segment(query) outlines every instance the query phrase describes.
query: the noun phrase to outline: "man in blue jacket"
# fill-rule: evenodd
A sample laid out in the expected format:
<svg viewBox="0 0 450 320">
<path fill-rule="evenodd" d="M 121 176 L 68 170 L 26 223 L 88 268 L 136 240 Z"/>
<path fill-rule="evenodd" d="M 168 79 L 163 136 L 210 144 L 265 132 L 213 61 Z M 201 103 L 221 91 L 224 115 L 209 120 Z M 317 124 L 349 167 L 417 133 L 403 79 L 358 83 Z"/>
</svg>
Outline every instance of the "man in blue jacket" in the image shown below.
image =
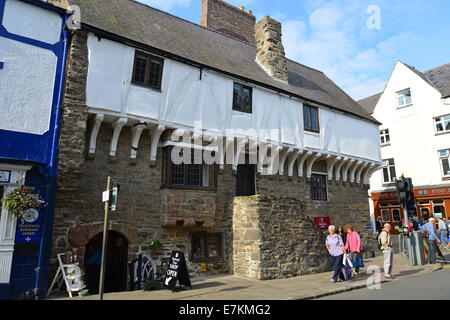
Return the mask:
<svg viewBox="0 0 450 320">
<path fill-rule="evenodd" d="M 439 264 L 437 263 L 436 262 L 436 250 L 437 244 L 436 242 L 440 243 L 440 241 L 436 233 L 435 226 L 435 221 L 433 217 L 431 217 L 426 224 L 420 227 L 421 232 L 425 231 L 429 232 L 428 233 L 427 243 L 429 248 L 428 259 L 428 263 L 431 264 Z"/>
</svg>

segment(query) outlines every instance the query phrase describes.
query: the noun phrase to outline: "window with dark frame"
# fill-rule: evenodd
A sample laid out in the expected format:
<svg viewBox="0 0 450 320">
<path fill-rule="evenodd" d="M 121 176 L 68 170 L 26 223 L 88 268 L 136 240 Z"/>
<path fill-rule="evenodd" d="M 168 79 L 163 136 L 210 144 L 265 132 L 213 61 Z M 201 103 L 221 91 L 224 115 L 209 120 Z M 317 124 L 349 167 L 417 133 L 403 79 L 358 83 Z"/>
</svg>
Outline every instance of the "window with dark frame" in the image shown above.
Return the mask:
<svg viewBox="0 0 450 320">
<path fill-rule="evenodd" d="M 319 108 L 306 105 L 303 106 L 304 124 L 304 131 L 320 132 L 319 121 L 318 109 Z"/>
<path fill-rule="evenodd" d="M 311 177 L 311 200 L 326 201 L 327 201 L 327 188 L 326 183 L 327 177 L 326 175 L 312 174 Z"/>
<path fill-rule="evenodd" d="M 248 113 L 252 113 L 252 88 L 238 83 L 234 83 L 233 88 L 233 104 L 232 109 L 236 111 L 244 112 Z"/>
<path fill-rule="evenodd" d="M 200 261 L 223 258 L 222 238 L 222 234 L 220 233 L 192 232 L 191 235 L 191 261 Z"/>
<path fill-rule="evenodd" d="M 195 164 L 194 159 L 194 150 L 191 149 L 191 164 L 183 164 L 185 163 L 178 164 L 172 163 L 171 154 L 173 147 L 167 147 L 163 149 L 163 179 L 162 183 L 164 187 L 182 187 L 206 189 L 217 189 L 217 165 Z M 182 150 L 180 155 L 182 155 Z"/>
<path fill-rule="evenodd" d="M 164 60 L 161 58 L 154 56 L 141 52 L 136 51 L 133 70 L 132 83 L 141 85 L 149 87 L 160 90 L 161 89 L 162 75 Z"/>
</svg>

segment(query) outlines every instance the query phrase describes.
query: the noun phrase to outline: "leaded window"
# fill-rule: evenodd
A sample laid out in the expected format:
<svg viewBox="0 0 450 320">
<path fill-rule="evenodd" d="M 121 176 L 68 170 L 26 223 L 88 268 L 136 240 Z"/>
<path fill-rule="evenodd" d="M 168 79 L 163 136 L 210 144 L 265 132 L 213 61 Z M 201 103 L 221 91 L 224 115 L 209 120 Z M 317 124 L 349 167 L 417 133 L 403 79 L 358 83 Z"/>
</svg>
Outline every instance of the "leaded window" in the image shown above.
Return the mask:
<svg viewBox="0 0 450 320">
<path fill-rule="evenodd" d="M 141 52 L 136 52 L 133 71 L 132 82 L 136 84 L 142 85 L 156 89 L 161 89 L 162 76 L 163 66 L 163 59 Z"/>
<path fill-rule="evenodd" d="M 252 88 L 243 85 L 238 83 L 234 83 L 233 88 L 233 105 L 232 109 L 236 111 L 244 112 L 248 113 L 252 113 Z"/>
<path fill-rule="evenodd" d="M 179 187 L 202 188 L 217 188 L 217 165 L 209 165 L 202 163 L 201 159 L 198 161 L 194 161 L 195 153 L 193 149 L 190 149 L 191 157 L 190 163 L 181 163 L 177 164 L 172 161 L 172 151 L 173 147 L 165 147 L 163 153 L 163 186 L 170 187 Z M 180 152 L 180 157 L 182 156 L 183 148 Z"/>
</svg>

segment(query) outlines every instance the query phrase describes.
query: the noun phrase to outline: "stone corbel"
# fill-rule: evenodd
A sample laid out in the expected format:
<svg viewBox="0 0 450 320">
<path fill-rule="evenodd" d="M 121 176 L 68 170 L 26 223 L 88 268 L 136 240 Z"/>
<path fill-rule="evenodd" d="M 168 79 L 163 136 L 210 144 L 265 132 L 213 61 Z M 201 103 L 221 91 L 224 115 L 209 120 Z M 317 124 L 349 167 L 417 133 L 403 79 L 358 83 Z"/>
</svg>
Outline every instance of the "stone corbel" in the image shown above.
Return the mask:
<svg viewBox="0 0 450 320">
<path fill-rule="evenodd" d="M 355 180 L 356 184 L 360 184 L 361 180 L 361 176 L 363 171 L 370 165 L 370 162 L 364 162 L 356 172 L 355 176 Z"/>
<path fill-rule="evenodd" d="M 345 157 L 341 157 L 341 160 L 336 164 L 334 169 L 335 173 L 335 179 L 336 183 L 339 183 L 341 176 L 341 169 L 343 166 L 348 160 L 349 159 Z"/>
<path fill-rule="evenodd" d="M 135 164 L 137 155 L 139 141 L 143 130 L 148 127 L 146 123 L 138 123 L 132 127 L 132 142 L 130 160 L 131 158 L 131 164 Z"/>
<path fill-rule="evenodd" d="M 298 162 L 298 177 L 303 177 L 303 168 L 305 161 L 309 156 L 313 155 L 313 152 L 311 151 L 306 151 L 300 158 Z"/>
<path fill-rule="evenodd" d="M 288 164 L 288 176 L 291 177 L 293 176 L 293 169 L 294 165 L 298 158 L 302 155 L 304 151 L 302 150 L 298 150 L 295 152 L 293 152 L 289 159 Z"/>
<path fill-rule="evenodd" d="M 111 142 L 110 150 L 109 154 L 111 163 L 112 162 L 116 162 L 117 160 L 116 155 L 116 151 L 119 137 L 122 129 L 127 123 L 128 119 L 126 118 L 117 118 L 112 124 L 113 132 L 113 136 Z"/>
<path fill-rule="evenodd" d="M 156 125 L 150 129 L 151 139 L 150 161 L 150 166 L 152 167 L 156 166 L 157 150 L 159 142 L 161 135 L 165 130 L 165 126 L 161 125 Z"/>
<path fill-rule="evenodd" d="M 280 176 L 283 176 L 284 174 L 284 168 L 285 162 L 286 160 L 289 156 L 294 150 L 294 148 L 285 148 L 281 154 L 280 157 L 279 165 L 279 169 L 278 171 Z"/>
<path fill-rule="evenodd" d="M 343 182 L 346 182 L 348 178 L 348 174 L 347 176 L 348 171 L 355 161 L 354 159 L 349 159 L 345 165 L 344 165 L 342 174 Z"/>
<path fill-rule="evenodd" d="M 97 138 L 100 127 L 104 119 L 104 114 L 96 114 L 95 116 L 93 125 L 91 130 L 90 141 L 89 151 L 88 155 L 88 159 L 94 159 L 95 155 Z"/>
<path fill-rule="evenodd" d="M 315 153 L 315 154 L 308 158 L 307 162 L 307 166 L 306 177 L 308 180 L 311 178 L 312 171 L 312 167 L 315 162 L 323 156 L 322 153 L 318 152 L 320 153 Z"/>
<path fill-rule="evenodd" d="M 349 179 L 350 183 L 354 183 L 355 181 L 355 173 L 358 168 L 363 164 L 363 161 L 356 161 L 358 162 L 354 163 L 350 170 L 349 175 Z"/>
<path fill-rule="evenodd" d="M 327 163 L 327 172 L 328 180 L 330 180 L 331 181 L 333 177 L 333 170 L 335 166 L 342 158 L 337 156 L 334 156 L 326 161 Z"/>
</svg>

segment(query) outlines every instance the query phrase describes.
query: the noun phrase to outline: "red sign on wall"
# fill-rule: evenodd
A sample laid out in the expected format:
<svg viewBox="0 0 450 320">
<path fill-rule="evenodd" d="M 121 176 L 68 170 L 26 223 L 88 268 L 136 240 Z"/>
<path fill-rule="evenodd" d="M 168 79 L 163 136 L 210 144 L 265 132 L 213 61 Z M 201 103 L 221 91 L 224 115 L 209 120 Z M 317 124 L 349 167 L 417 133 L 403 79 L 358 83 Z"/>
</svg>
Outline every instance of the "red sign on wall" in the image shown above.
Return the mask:
<svg viewBox="0 0 450 320">
<path fill-rule="evenodd" d="M 314 220 L 314 224 L 320 228 L 321 229 L 327 229 L 330 225 L 330 217 L 315 217 Z"/>
</svg>

